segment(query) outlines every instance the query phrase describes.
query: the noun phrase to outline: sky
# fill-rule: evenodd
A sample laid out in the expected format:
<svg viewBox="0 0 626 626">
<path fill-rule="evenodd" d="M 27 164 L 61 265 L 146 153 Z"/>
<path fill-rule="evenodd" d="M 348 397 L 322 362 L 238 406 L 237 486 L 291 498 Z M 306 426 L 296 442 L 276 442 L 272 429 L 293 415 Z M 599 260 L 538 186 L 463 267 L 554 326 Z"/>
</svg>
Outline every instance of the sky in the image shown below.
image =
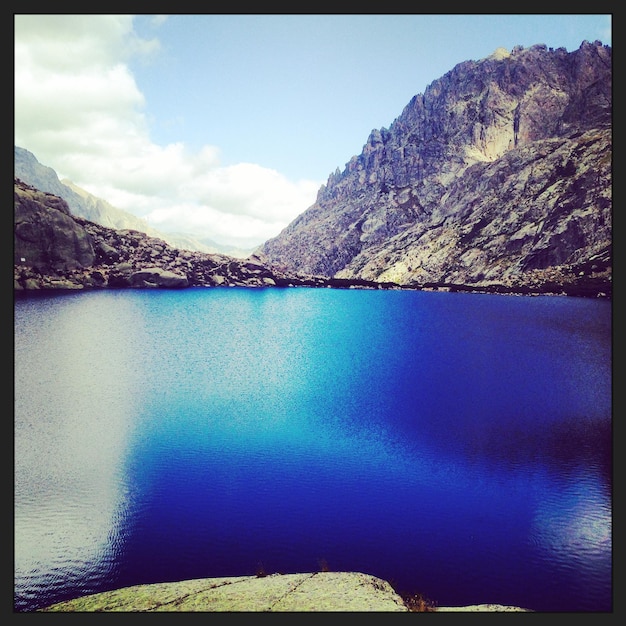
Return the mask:
<svg viewBox="0 0 626 626">
<path fill-rule="evenodd" d="M 14 145 L 30 150 L 41 164 L 116 207 L 145 219 L 160 232 L 182 232 L 230 246 L 252 248 L 273 237 L 315 202 L 319 188 L 338 167 L 342 171 L 352 156 L 360 154 L 372 130 L 389 127 L 413 97 L 460 62 L 485 58 L 499 47 L 543 45 L 575 51 L 584 40 L 611 45 L 611 14 L 406 14 L 402 15 L 298 14 L 61 15 L 14 14 L 15 71 Z"/>
</svg>

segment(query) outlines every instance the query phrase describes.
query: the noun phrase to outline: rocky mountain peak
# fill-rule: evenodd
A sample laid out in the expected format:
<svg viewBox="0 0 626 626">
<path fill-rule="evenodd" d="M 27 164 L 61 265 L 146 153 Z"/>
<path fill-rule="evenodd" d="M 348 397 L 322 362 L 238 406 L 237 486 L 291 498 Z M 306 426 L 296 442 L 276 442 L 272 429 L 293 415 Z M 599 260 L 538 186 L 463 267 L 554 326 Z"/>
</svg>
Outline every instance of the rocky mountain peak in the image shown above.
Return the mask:
<svg viewBox="0 0 626 626">
<path fill-rule="evenodd" d="M 485 59 L 460 63 L 413 98 L 389 127 L 372 130 L 360 154 L 353 156 L 342 171 L 335 171 L 318 193 L 317 202 L 259 250 L 260 257 L 281 270 L 323 275 L 397 281 L 402 285 L 459 281 L 477 284 L 496 282 L 525 284 L 542 278 L 528 271 L 537 257 L 557 259 L 554 271 L 565 272 L 567 265 L 609 249 L 611 238 L 611 165 L 612 83 L 611 47 L 585 42 L 570 54 L 563 48 L 552 50 L 543 45 L 514 48 L 509 54 L 501 48 Z M 564 237 L 564 232 L 578 233 L 578 237 Z"/>
<path fill-rule="evenodd" d="M 498 47 L 488 58 L 487 56 L 488 59 L 493 60 L 499 61 L 507 58 L 511 56 L 510 55 L 509 51 L 502 47 Z"/>
</svg>

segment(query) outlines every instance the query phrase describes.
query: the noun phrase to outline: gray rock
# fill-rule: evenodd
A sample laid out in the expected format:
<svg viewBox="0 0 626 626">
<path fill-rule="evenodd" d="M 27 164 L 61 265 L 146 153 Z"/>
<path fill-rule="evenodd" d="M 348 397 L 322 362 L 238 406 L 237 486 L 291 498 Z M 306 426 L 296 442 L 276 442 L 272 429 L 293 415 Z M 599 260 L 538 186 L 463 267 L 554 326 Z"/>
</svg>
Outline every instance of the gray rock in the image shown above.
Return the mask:
<svg viewBox="0 0 626 626">
<path fill-rule="evenodd" d="M 441 607 L 437 608 L 437 612 L 532 612 L 526 609 L 520 607 L 495 604 L 477 604 L 479 605 L 474 605 L 454 607 Z"/>
<path fill-rule="evenodd" d="M 90 595 L 58 603 L 45 608 L 40 612 L 329 612 L 408 612 L 412 610 L 386 581 L 371 575 L 355 572 L 321 572 L 296 574 L 195 579 L 185 581 L 134 586 Z M 430 607 L 430 611 L 441 611 L 524 612 L 528 609 L 496 604 L 481 604 L 463 607 Z"/>
<path fill-rule="evenodd" d="M 412 99 L 389 129 L 372 130 L 360 155 L 351 158 L 342 172 L 338 168 L 319 191 L 316 203 L 257 251 L 258 258 L 282 271 L 331 277 L 395 282 L 405 286 L 435 284 L 475 286 L 503 285 L 535 289 L 554 283 L 576 283 L 581 270 L 593 256 L 609 252 L 609 260 L 600 271 L 582 270 L 586 281 L 604 280 L 610 289 L 610 252 L 612 232 L 612 86 L 611 47 L 584 41 L 577 51 L 553 50 L 541 45 L 505 51 L 501 49 L 486 59 L 461 63 Z"/>
<path fill-rule="evenodd" d="M 142 287 L 165 288 L 171 289 L 184 288 L 188 287 L 189 283 L 186 276 L 169 271 L 156 267 L 150 267 L 133 273 L 130 277 L 130 284 L 134 287 Z"/>
<path fill-rule="evenodd" d="M 274 286 L 286 281 L 283 277 L 258 261 L 233 258 L 225 255 L 176 249 L 162 240 L 133 229 L 115 230 L 73 215 L 63 199 L 52 194 L 42 192 L 15 178 L 14 225 L 15 252 L 14 265 L 14 282 L 16 290 L 51 289 L 152 288 L 181 289 L 191 286 L 240 286 L 259 287 Z"/>
<path fill-rule="evenodd" d="M 162 612 L 166 611 L 193 612 L 215 611 L 226 612 L 256 611 L 269 612 L 302 611 L 379 611 L 408 612 L 407 608 L 400 597 L 387 582 L 373 576 L 359 573 L 343 573 L 322 572 L 316 573 L 273 575 L 262 577 L 251 576 L 192 580 L 174 583 L 143 585 L 88 596 L 56 604 L 43 610 L 70 612 L 96 611 L 100 612 L 119 611 Z"/>
<path fill-rule="evenodd" d="M 48 267 L 54 270 L 66 269 L 71 270 L 89 266 L 95 261 L 95 254 L 90 237 L 84 228 L 73 219 L 65 202 L 60 198 L 35 190 L 27 190 L 16 185 L 14 199 L 14 257 L 17 264 L 23 265 Z"/>
</svg>

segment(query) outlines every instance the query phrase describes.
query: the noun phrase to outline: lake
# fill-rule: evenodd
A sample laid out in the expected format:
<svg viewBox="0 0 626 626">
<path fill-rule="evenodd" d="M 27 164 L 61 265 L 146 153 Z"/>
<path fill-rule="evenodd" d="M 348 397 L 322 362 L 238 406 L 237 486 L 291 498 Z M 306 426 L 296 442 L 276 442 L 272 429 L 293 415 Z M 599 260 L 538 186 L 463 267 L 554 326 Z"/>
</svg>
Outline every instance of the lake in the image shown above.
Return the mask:
<svg viewBox="0 0 626 626">
<path fill-rule="evenodd" d="M 311 288 L 196 288 L 184 290 L 113 290 L 78 293 L 17 293 L 15 299 L 15 373 L 14 610 L 23 612 L 82 595 L 137 584 L 210 577 L 322 571 L 359 571 L 387 579 L 400 593 L 420 593 L 441 607 L 495 602 L 547 612 L 612 611 L 612 357 L 610 300 L 562 297 Z"/>
</svg>

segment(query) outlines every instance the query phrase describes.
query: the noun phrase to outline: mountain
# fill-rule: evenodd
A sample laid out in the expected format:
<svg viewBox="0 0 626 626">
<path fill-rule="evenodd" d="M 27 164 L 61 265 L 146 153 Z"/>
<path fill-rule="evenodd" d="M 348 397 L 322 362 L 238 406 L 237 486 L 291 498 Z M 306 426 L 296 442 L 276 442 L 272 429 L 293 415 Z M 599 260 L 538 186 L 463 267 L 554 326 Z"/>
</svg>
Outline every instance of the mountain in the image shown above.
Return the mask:
<svg viewBox="0 0 626 626">
<path fill-rule="evenodd" d="M 337 169 L 319 191 L 316 202 L 275 237 L 256 250 L 255 258 L 284 273 L 393 282 L 403 286 L 440 285 L 542 291 L 549 285 L 573 285 L 610 290 L 612 261 L 612 51 L 600 42 L 585 42 L 574 52 L 537 45 L 527 48 L 499 49 L 486 59 L 463 62 L 429 85 L 423 94 L 415 95 L 389 127 L 372 131 L 359 156 L 353 156 L 342 171 Z"/>
<path fill-rule="evenodd" d="M 190 287 L 238 286 L 259 287 L 294 284 L 293 280 L 269 269 L 258 262 L 238 259 L 224 255 L 177 249 L 161 239 L 137 230 L 109 228 L 74 215 L 63 198 L 28 185 L 15 177 L 14 188 L 14 287 L 15 291 L 48 289 L 159 288 L 176 289 Z"/>
<path fill-rule="evenodd" d="M 55 170 L 40 163 L 32 152 L 15 145 L 14 154 L 14 175 L 28 185 L 45 192 L 53 194 L 65 200 L 73 214 L 110 228 L 136 230 L 164 240 L 171 246 L 187 250 L 225 254 L 239 258 L 246 258 L 252 250 L 242 250 L 224 246 L 209 240 L 200 240 L 186 233 L 163 233 L 151 227 L 148 222 L 132 214 L 115 207 L 106 201 L 93 195 L 66 179 L 60 180 Z"/>
<path fill-rule="evenodd" d="M 584 41 L 574 53 L 539 45 L 507 51 L 500 49 L 484 60 L 462 62 L 411 100 L 389 129 L 373 130 L 360 155 L 352 157 L 342 172 L 337 169 L 318 192 L 317 202 L 245 260 L 177 247 L 136 219 L 70 184 L 63 184 L 53 170 L 40 165 L 31 153 L 15 147 L 15 289 L 183 286 L 209 286 L 221 284 L 440 289 L 516 293 L 561 293 L 586 296 L 611 296 L 612 288 L 612 48 Z"/>
</svg>

